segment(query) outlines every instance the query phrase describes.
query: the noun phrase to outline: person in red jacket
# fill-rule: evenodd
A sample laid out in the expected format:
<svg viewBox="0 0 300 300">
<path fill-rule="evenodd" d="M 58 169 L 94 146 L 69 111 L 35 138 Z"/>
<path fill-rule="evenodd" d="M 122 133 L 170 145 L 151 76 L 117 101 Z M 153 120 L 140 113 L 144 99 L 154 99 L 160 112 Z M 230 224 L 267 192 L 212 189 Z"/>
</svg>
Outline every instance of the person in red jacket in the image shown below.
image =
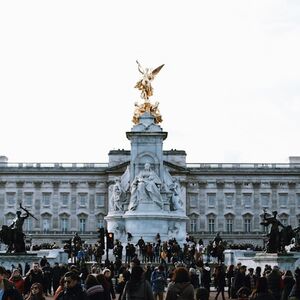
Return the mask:
<svg viewBox="0 0 300 300">
<path fill-rule="evenodd" d="M 10 282 L 13 283 L 21 295 L 25 294 L 24 293 L 24 280 L 21 275 L 19 269 L 14 269 L 12 273 L 10 278 L 9 279 Z"/>
<path fill-rule="evenodd" d="M 4 267 L 0 266 L 0 299 L 5 300 L 23 300 L 22 296 L 21 295 L 13 284 L 8 281 L 5 277 L 6 273 L 6 271 Z"/>
</svg>

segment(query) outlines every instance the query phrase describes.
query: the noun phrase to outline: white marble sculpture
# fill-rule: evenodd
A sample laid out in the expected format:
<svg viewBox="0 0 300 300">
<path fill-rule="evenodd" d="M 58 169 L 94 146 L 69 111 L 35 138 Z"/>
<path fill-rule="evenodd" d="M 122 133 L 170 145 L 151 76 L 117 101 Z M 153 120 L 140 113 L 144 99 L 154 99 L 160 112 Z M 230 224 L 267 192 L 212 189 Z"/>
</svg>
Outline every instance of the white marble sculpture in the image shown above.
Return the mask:
<svg viewBox="0 0 300 300">
<path fill-rule="evenodd" d="M 130 201 L 128 209 L 135 211 L 141 201 L 153 201 L 161 210 L 163 206 L 163 201 L 162 197 L 160 193 L 160 187 L 162 183 L 160 179 L 157 175 L 151 168 L 149 163 L 145 163 L 144 167 L 133 180 L 131 188 L 131 194 Z"/>
</svg>

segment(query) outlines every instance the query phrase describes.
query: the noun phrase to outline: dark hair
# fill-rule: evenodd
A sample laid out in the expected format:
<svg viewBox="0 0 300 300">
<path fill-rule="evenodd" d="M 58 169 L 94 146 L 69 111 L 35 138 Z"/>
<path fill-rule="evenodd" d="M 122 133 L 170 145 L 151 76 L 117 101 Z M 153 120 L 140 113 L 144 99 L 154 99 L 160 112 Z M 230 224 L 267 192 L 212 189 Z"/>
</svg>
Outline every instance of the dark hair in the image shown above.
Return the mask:
<svg viewBox="0 0 300 300">
<path fill-rule="evenodd" d="M 72 279 L 73 280 L 75 280 L 79 281 L 80 279 L 78 273 L 73 271 L 68 271 L 70 272 L 65 273 L 64 277 L 68 277 Z"/>
<path fill-rule="evenodd" d="M 85 285 L 86 289 L 88 289 L 93 286 L 98 285 L 99 285 L 98 281 L 94 275 L 90 274 L 88 274 L 86 279 L 85 281 Z"/>
<path fill-rule="evenodd" d="M 38 291 L 37 295 L 36 293 L 34 299 L 41 300 L 45 300 L 45 297 L 43 295 L 43 288 L 42 284 L 35 282 L 37 283 L 33 283 L 30 288 L 30 292 L 28 298 L 25 299 L 32 299 L 33 297 L 32 291 L 33 287 L 37 287 L 39 291 Z"/>
<path fill-rule="evenodd" d="M 184 267 L 179 267 L 177 268 L 176 268 L 173 275 L 172 280 L 176 283 L 190 282 L 190 278 L 188 270 Z"/>
<path fill-rule="evenodd" d="M 5 275 L 6 273 L 6 269 L 4 267 L 0 266 L 0 275 Z"/>
<path fill-rule="evenodd" d="M 158 268 L 159 271 L 163 272 L 164 270 L 164 266 L 163 265 L 159 265 Z"/>
<path fill-rule="evenodd" d="M 143 275 L 144 271 L 142 267 L 138 265 L 139 266 L 133 266 L 132 269 L 131 274 L 131 278 L 128 282 L 127 284 L 127 288 L 129 293 L 135 289 L 136 289 L 136 283 L 142 280 L 143 279 Z"/>
</svg>

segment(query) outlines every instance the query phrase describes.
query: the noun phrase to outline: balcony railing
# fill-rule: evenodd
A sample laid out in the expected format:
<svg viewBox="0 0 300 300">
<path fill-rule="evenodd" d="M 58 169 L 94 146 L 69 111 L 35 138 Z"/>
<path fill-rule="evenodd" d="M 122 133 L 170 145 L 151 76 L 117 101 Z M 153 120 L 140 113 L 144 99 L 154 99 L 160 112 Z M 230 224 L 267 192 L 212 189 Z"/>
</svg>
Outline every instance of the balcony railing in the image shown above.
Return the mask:
<svg viewBox="0 0 300 300">
<path fill-rule="evenodd" d="M 192 169 L 208 169 L 206 168 L 215 169 L 279 169 L 300 168 L 300 163 L 187 163 L 185 167 Z M 109 163 L 41 163 L 33 162 L 35 163 L 13 162 L 0 162 L 0 168 L 21 168 L 26 169 L 31 168 L 35 168 L 70 169 L 83 169 L 104 168 L 108 167 Z"/>
<path fill-rule="evenodd" d="M 0 162 L 0 168 L 4 167 L 7 168 L 25 168 L 23 169 L 30 168 L 51 168 L 55 169 L 59 168 L 72 169 L 79 169 L 90 168 L 88 169 L 95 168 L 103 168 L 108 167 L 108 163 L 22 163 L 4 162 Z"/>
<path fill-rule="evenodd" d="M 209 168 L 214 169 L 283 169 L 296 168 L 300 168 L 300 163 L 187 163 L 187 167 L 190 168 L 205 169 Z"/>
</svg>

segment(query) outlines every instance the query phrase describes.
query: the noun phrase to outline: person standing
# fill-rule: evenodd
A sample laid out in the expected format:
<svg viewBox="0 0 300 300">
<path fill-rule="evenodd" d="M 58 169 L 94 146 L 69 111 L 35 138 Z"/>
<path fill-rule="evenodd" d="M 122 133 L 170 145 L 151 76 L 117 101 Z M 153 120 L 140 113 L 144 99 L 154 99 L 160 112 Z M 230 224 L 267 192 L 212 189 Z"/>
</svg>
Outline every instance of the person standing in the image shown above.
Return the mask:
<svg viewBox="0 0 300 300">
<path fill-rule="evenodd" d="M 160 265 L 152 272 L 151 277 L 151 281 L 152 289 L 154 297 L 155 300 L 163 300 L 163 295 L 165 287 L 167 283 L 166 276 L 164 272 L 164 267 L 161 265 Z"/>
<path fill-rule="evenodd" d="M 194 300 L 194 290 L 193 286 L 190 282 L 190 279 L 189 274 L 187 269 L 183 267 L 179 267 L 177 268 L 176 268 L 171 282 L 168 287 L 166 296 L 166 300 L 175 300 L 179 297 L 186 300 Z"/>
<path fill-rule="evenodd" d="M 143 278 L 143 268 L 140 266 L 133 266 L 132 268 L 131 275 L 131 279 L 126 283 L 122 296 L 121 300 L 130 299 L 137 299 L 150 300 L 154 300 L 154 299 L 150 283 Z"/>
<path fill-rule="evenodd" d="M 5 300 L 23 300 L 23 299 L 21 295 L 15 286 L 5 278 L 6 274 L 6 271 L 4 267 L 0 266 L 0 299 Z"/>
<path fill-rule="evenodd" d="M 64 290 L 58 295 L 57 300 L 87 300 L 87 296 L 85 292 L 83 290 L 80 284 L 80 279 L 77 272 L 72 271 L 68 271 L 64 276 L 64 280 L 65 284 Z"/>
</svg>

